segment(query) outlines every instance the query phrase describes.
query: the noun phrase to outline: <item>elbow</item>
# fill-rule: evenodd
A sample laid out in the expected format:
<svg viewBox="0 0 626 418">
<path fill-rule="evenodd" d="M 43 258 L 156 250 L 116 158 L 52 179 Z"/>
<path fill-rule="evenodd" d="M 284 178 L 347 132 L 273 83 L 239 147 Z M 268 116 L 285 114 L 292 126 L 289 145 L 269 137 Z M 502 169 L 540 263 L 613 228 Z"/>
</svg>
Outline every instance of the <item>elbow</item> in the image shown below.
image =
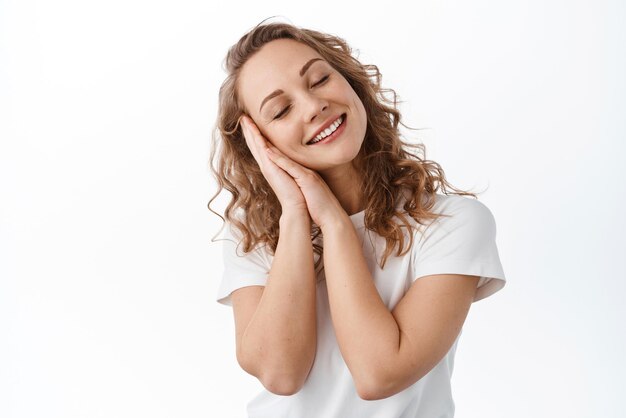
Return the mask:
<svg viewBox="0 0 626 418">
<path fill-rule="evenodd" d="M 271 376 L 263 376 L 259 379 L 265 388 L 273 394 L 283 396 L 290 396 L 299 392 L 304 385 L 304 381 L 291 377 L 293 376 L 277 375 Z"/>
<path fill-rule="evenodd" d="M 376 386 L 372 385 L 369 386 L 365 385 L 357 385 L 356 387 L 358 395 L 362 400 L 371 401 L 378 400 L 386 398 L 386 396 L 383 396 Z"/>
<path fill-rule="evenodd" d="M 361 399 L 368 401 L 372 401 L 384 399 L 394 395 L 400 391 L 396 389 L 397 386 L 393 384 L 390 380 L 370 378 L 366 379 L 355 380 L 356 391 Z"/>
<path fill-rule="evenodd" d="M 299 379 L 290 374 L 285 373 L 267 372 L 261 369 L 258 364 L 252 365 L 243 361 L 238 358 L 241 368 L 249 374 L 255 376 L 266 389 L 275 395 L 286 396 L 290 396 L 299 392 L 304 384 L 304 379 Z"/>
<path fill-rule="evenodd" d="M 355 384 L 358 395 L 361 399 L 372 401 L 385 399 L 401 392 L 418 381 L 422 377 L 394 376 L 390 376 L 388 375 L 383 378 L 364 380 L 355 380 Z"/>
</svg>

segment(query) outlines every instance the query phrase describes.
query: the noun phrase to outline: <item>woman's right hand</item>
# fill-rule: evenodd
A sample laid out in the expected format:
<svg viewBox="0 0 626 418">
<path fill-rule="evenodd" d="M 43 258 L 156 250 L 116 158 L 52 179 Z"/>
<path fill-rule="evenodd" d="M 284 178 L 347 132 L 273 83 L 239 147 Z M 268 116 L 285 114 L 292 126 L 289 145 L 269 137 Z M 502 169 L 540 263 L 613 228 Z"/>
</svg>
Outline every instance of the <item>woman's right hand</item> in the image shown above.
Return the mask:
<svg viewBox="0 0 626 418">
<path fill-rule="evenodd" d="M 247 146 L 256 160 L 264 176 L 276 195 L 281 205 L 283 213 L 290 211 L 309 213 L 305 198 L 302 193 L 300 188 L 293 178 L 285 171 L 274 163 L 267 155 L 268 141 L 261 133 L 250 117 L 242 116 L 240 121 Z"/>
</svg>

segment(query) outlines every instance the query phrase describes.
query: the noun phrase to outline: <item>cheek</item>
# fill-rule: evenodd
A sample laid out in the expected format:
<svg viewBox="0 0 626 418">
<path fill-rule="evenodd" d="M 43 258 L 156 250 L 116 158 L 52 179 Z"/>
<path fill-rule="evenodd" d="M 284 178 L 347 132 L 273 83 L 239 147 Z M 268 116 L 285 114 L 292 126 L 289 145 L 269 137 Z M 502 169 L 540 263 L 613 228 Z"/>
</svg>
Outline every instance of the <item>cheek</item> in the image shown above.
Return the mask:
<svg viewBox="0 0 626 418">
<path fill-rule="evenodd" d="M 270 144 L 276 147 L 282 151 L 285 147 L 285 142 L 284 138 L 285 134 L 282 129 L 262 129 L 261 132 L 265 140 Z"/>
<path fill-rule="evenodd" d="M 367 114 L 363 104 L 359 97 L 355 94 L 354 98 L 353 99 L 353 106 L 357 109 L 358 119 L 358 125 L 360 126 L 361 130 L 365 129 L 367 125 Z"/>
<path fill-rule="evenodd" d="M 360 108 L 362 115 L 362 125 L 363 129 L 365 129 L 367 125 L 367 113 L 362 102 L 359 98 L 357 98 L 357 102 Z"/>
<path fill-rule="evenodd" d="M 275 132 L 270 133 L 271 136 L 267 137 L 268 141 L 285 155 L 292 159 L 301 152 L 301 142 L 302 132 L 298 133 L 295 129 L 285 126 L 283 126 Z"/>
</svg>

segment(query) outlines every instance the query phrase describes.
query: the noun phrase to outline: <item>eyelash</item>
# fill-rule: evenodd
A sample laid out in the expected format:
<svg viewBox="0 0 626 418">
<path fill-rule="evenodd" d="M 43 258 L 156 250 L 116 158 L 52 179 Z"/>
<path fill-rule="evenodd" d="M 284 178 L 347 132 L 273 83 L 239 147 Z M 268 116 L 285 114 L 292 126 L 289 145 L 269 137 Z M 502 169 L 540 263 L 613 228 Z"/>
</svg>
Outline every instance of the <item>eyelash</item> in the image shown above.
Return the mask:
<svg viewBox="0 0 626 418">
<path fill-rule="evenodd" d="M 276 115 L 273 119 L 274 120 L 282 118 L 288 111 L 291 107 L 291 105 L 289 105 Z M 313 85 L 313 87 L 323 84 L 330 78 L 330 75 L 326 75 L 328 76 L 325 76 Z"/>
</svg>

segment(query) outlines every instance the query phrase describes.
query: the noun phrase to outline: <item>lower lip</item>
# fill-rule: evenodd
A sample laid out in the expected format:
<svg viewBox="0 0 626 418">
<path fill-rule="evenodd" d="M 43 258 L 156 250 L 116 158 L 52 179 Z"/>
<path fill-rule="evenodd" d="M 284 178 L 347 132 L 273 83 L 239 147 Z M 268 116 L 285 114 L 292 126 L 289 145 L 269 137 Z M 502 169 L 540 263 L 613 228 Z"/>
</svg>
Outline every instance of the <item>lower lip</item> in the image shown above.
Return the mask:
<svg viewBox="0 0 626 418">
<path fill-rule="evenodd" d="M 312 146 L 324 144 L 327 144 L 333 141 L 343 133 L 344 129 L 345 129 L 347 116 L 343 116 L 343 121 L 339 127 L 330 135 L 326 137 L 322 140 L 318 142 L 308 145 Z"/>
</svg>

